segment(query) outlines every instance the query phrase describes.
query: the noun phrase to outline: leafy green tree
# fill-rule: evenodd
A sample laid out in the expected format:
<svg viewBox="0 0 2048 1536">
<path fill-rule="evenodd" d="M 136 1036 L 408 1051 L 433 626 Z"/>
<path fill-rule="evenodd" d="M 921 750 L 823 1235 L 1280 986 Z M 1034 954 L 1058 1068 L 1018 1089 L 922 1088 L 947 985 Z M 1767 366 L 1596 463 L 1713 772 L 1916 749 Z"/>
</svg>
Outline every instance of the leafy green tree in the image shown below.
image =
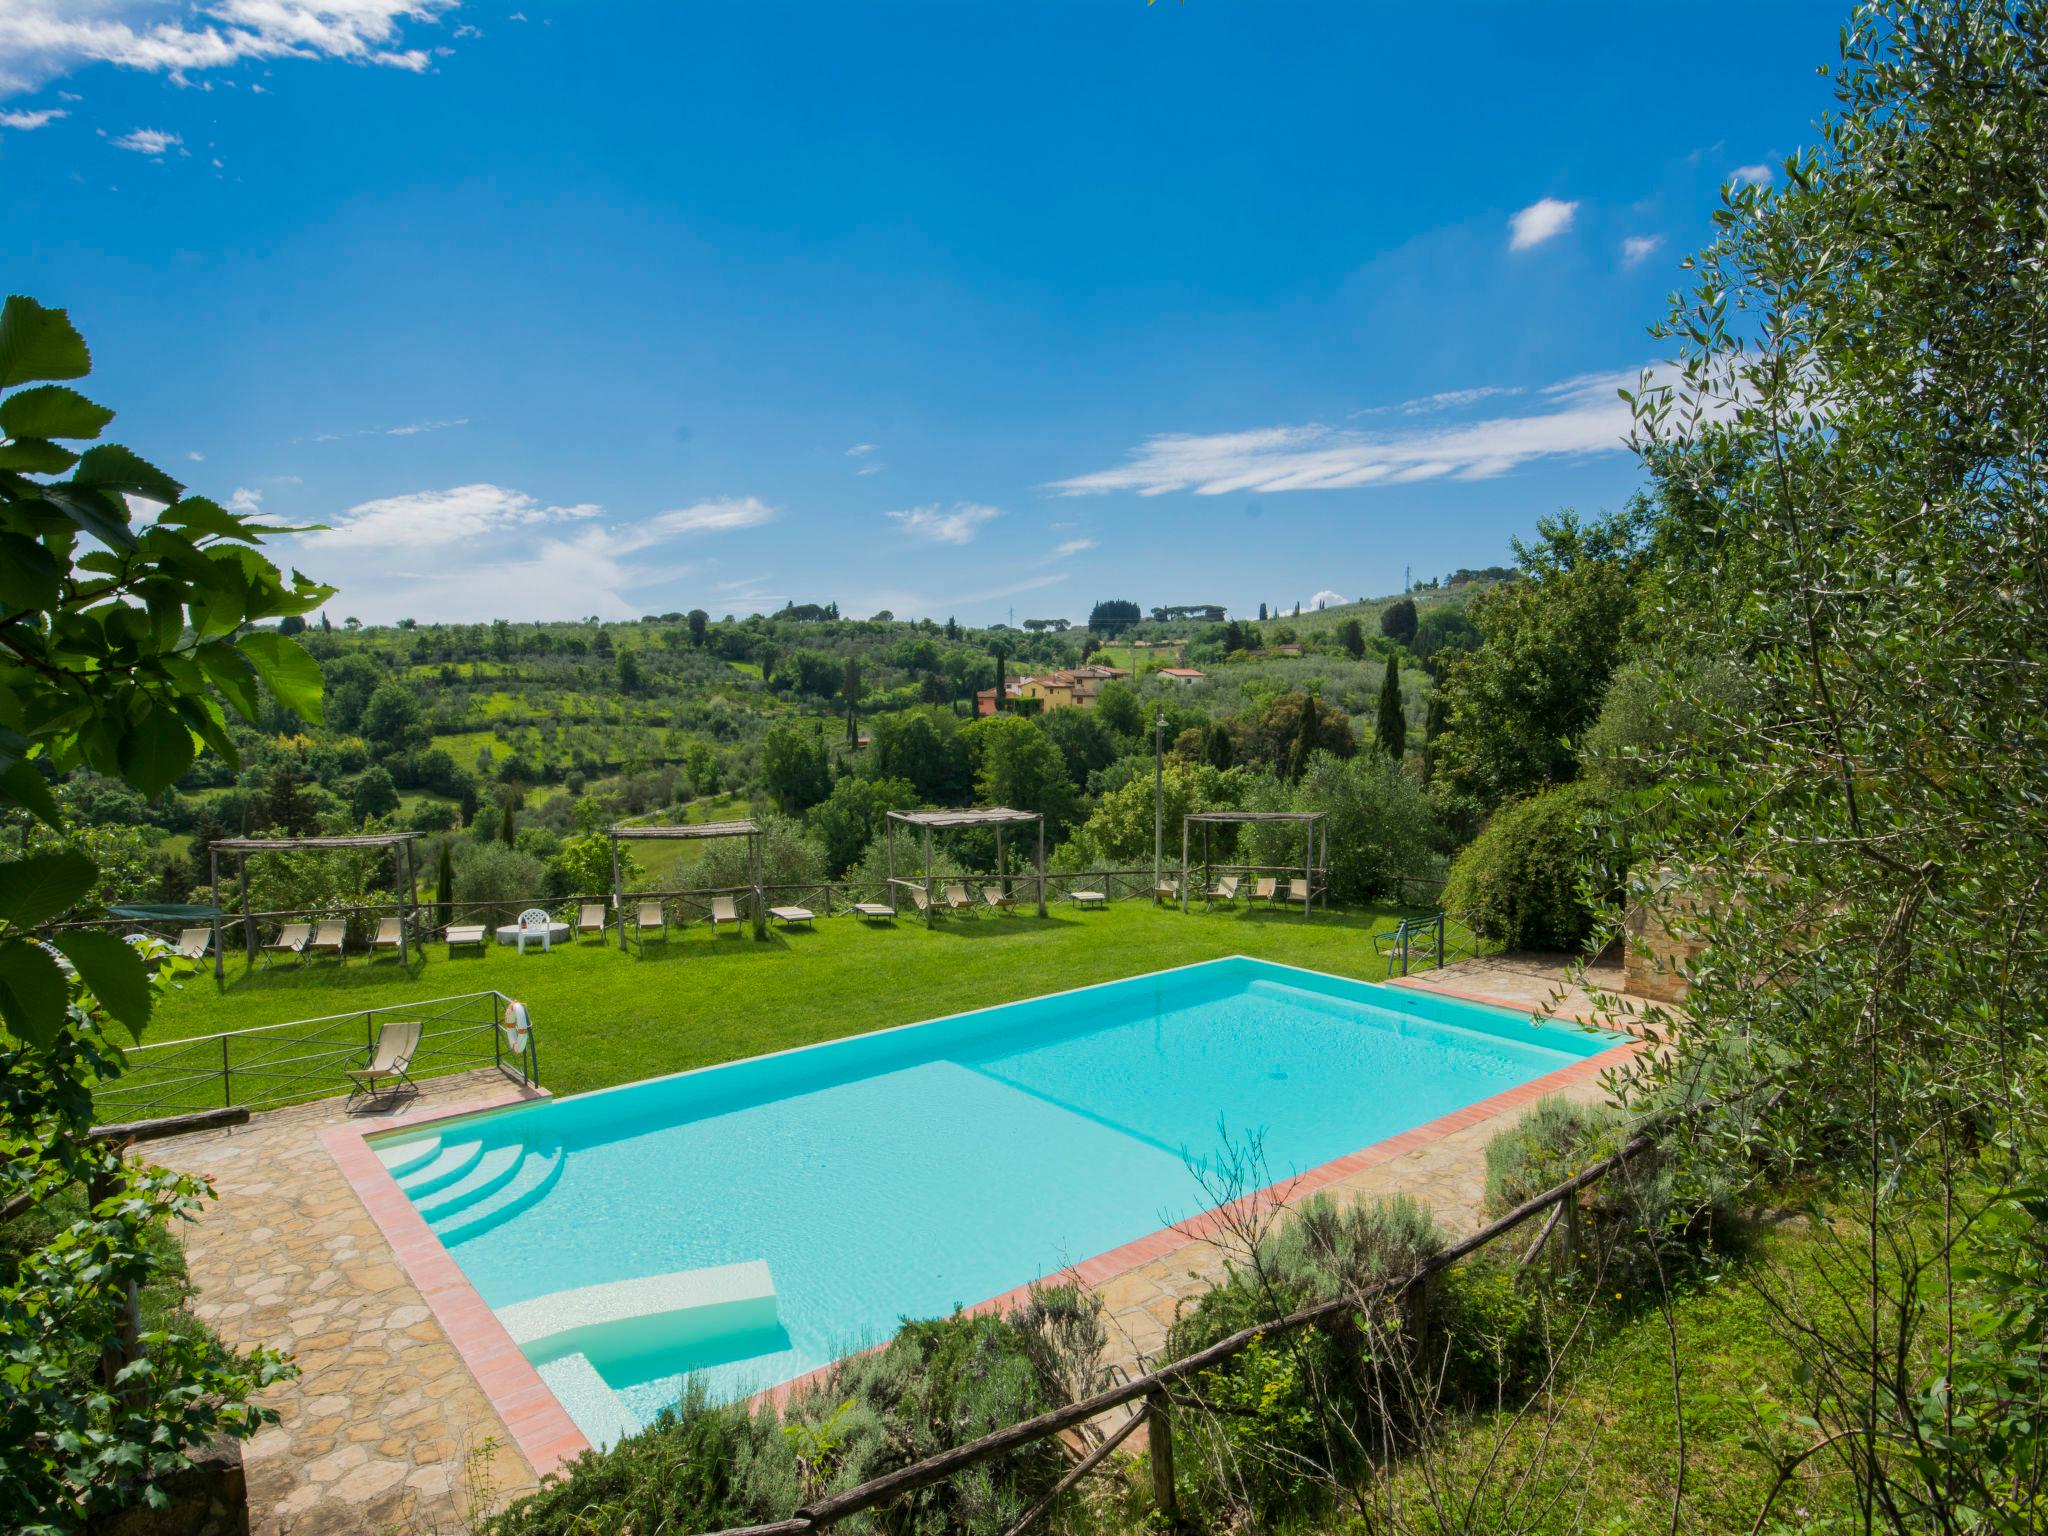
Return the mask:
<svg viewBox="0 0 2048 1536">
<path fill-rule="evenodd" d="M 1640 501 L 1618 516 L 1588 525 L 1569 512 L 1539 520 L 1537 541 L 1515 546 L 1525 578 L 1492 588 L 1475 600 L 1471 613 L 1483 639 L 1476 650 L 1452 655 L 1440 685 L 1448 723 L 1438 739 L 1432 789 L 1445 813 L 1467 820 L 1548 783 L 1567 782 L 1578 773 L 1574 742 L 1597 716 L 1607 682 L 1626 653 L 1637 597 L 1635 582 L 1644 565 L 1643 527 L 1649 508 Z"/>
<path fill-rule="evenodd" d="M 1380 614 L 1380 626 L 1382 634 L 1397 644 L 1406 645 L 1416 637 L 1418 622 L 1416 606 L 1411 598 L 1403 597 L 1388 605 Z"/>
<path fill-rule="evenodd" d="M 957 720 L 946 710 L 926 707 L 870 720 L 871 744 L 868 767 L 875 777 L 896 777 L 910 783 L 919 804 L 949 805 L 963 802 L 972 791 L 973 779 Z"/>
<path fill-rule="evenodd" d="M 1344 759 L 1321 751 L 1314 756 L 1292 792 L 1253 802 L 1254 807 L 1322 812 L 1328 843 L 1331 899 L 1348 904 L 1400 899 L 1403 877 L 1427 880 L 1442 871 L 1442 834 L 1424 790 L 1393 760 L 1379 753 Z M 1302 859 L 1300 830 L 1277 825 L 1250 828 L 1249 846 L 1256 862 L 1282 866 Z"/>
<path fill-rule="evenodd" d="M 1120 755 L 1121 747 L 1097 711 L 1078 708 L 1063 708 L 1050 711 L 1038 718 L 1037 725 L 1063 754 L 1070 782 L 1078 789 L 1085 787 L 1091 773 L 1106 767 Z"/>
<path fill-rule="evenodd" d="M 857 863 L 883 827 L 886 814 L 891 809 L 909 809 L 916 804 L 916 792 L 906 780 L 887 778 L 871 780 L 849 775 L 838 780 L 827 798 L 811 809 L 808 822 L 823 851 L 825 874 L 836 880 Z"/>
<path fill-rule="evenodd" d="M 638 694 L 644 689 L 644 673 L 637 654 L 633 649 L 622 649 L 617 653 L 616 666 L 618 684 L 621 691 L 629 696 Z"/>
<path fill-rule="evenodd" d="M 1406 740 L 1406 717 L 1400 678 L 1398 652 L 1389 656 L 1384 670 L 1376 723 L 1376 740 L 1382 751 L 1394 762 L 1399 763 L 1405 754 Z"/>
<path fill-rule="evenodd" d="M 377 686 L 364 705 L 360 724 L 362 737 L 379 757 L 388 758 L 426 749 L 431 740 L 431 732 L 419 702 L 412 689 L 397 681 L 386 681 Z"/>
<path fill-rule="evenodd" d="M 82 1184 L 93 1195 L 82 1217 L 17 1257 L 0 1288 L 0 1421 L 0 1496 L 10 1528 L 76 1529 L 127 1504 L 161 1496 L 160 1483 L 216 1432 L 245 1437 L 276 1416 L 249 1400 L 289 1368 L 271 1351 L 235 1355 L 182 1323 L 141 1338 L 127 1333 L 129 1286 L 148 1286 L 165 1267 L 157 1226 L 196 1213 L 206 1184 L 132 1160 L 120 1144 L 92 1139 L 93 1085 L 119 1078 L 123 1062 L 104 1034 L 115 1021 L 140 1038 L 167 964 L 104 932 L 71 929 L 36 943 L 34 930 L 83 900 L 102 873 L 89 853 L 67 846 L 0 862 L 0 1205 L 37 1207 Z M 155 799 L 191 767 L 202 745 L 235 762 L 226 710 L 254 723 L 269 697 L 308 720 L 320 719 L 320 669 L 293 638 L 251 624 L 306 613 L 329 592 L 296 574 L 288 583 L 259 550 L 267 529 L 197 496 L 123 446 L 65 447 L 98 438 L 114 414 L 60 382 L 88 374 L 90 353 L 65 314 L 16 295 L 0 312 L 0 805 L 61 833 L 64 817 L 47 779 L 86 766 Z M 159 504 L 155 520 L 136 528 L 127 497 Z"/>
<path fill-rule="evenodd" d="M 1064 868 L 1150 866 L 1154 845 L 1154 781 L 1149 771 L 1102 796 L 1092 814 L 1059 851 L 1059 861 Z M 1239 808 L 1250 779 L 1241 769 L 1227 774 L 1175 757 L 1165 762 L 1162 777 L 1164 820 L 1171 856 L 1177 859 L 1182 816 L 1194 811 Z"/>
<path fill-rule="evenodd" d="M 1095 711 L 1105 726 L 1122 737 L 1134 740 L 1145 728 L 1144 706 L 1138 691 L 1128 683 L 1120 680 L 1111 680 L 1098 693 Z"/>
<path fill-rule="evenodd" d="M 1110 636 L 1119 634 L 1137 625 L 1143 617 L 1140 605 L 1133 600 L 1106 600 L 1096 602 L 1089 613 L 1088 628 L 1097 633 Z"/>
<path fill-rule="evenodd" d="M 1032 719 L 1013 715 L 988 717 L 971 723 L 962 731 L 974 769 L 977 794 L 984 803 L 1038 812 L 1046 818 L 1049 829 L 1064 825 L 1074 810 L 1074 793 L 1064 755 Z"/>
<path fill-rule="evenodd" d="M 772 728 L 763 740 L 759 759 L 763 786 L 773 796 L 786 815 L 798 814 L 824 799 L 831 789 L 830 765 L 821 738 L 787 725 Z"/>
<path fill-rule="evenodd" d="M 1482 937 L 1512 949 L 1581 952 L 1595 929 L 1596 909 L 1580 890 L 1581 878 L 1602 850 L 1594 815 L 1603 798 L 1594 785 L 1574 784 L 1549 789 L 1495 812 L 1479 835 L 1453 862 L 1444 894 L 1444 907 Z M 1612 898 L 1619 883 L 1611 870 L 1599 884 L 1599 895 Z"/>
<path fill-rule="evenodd" d="M 1480 631 L 1460 609 L 1436 605 L 1422 614 L 1408 648 L 1417 659 L 1427 662 L 1448 651 L 1475 649 L 1481 642 Z"/>
<path fill-rule="evenodd" d="M 359 823 L 396 813 L 400 807 L 400 799 L 390 773 L 380 765 L 371 765 L 358 779 L 354 787 L 352 801 L 354 813 Z"/>
<path fill-rule="evenodd" d="M 690 610 L 686 617 L 691 644 L 700 649 L 704 647 L 709 623 L 709 614 L 700 608 Z"/>
<path fill-rule="evenodd" d="M 603 832 L 593 830 L 566 838 L 550 861 L 556 887 L 566 895 L 590 896 L 611 891 L 613 878 L 611 841 Z M 626 843 L 620 843 L 618 851 L 620 888 L 629 891 L 639 889 L 645 870 Z"/>
<path fill-rule="evenodd" d="M 1361 660 L 1365 654 L 1366 644 L 1363 629 L 1357 617 L 1347 617 L 1339 623 L 1335 631 L 1335 637 L 1339 645 L 1352 660 Z"/>
</svg>

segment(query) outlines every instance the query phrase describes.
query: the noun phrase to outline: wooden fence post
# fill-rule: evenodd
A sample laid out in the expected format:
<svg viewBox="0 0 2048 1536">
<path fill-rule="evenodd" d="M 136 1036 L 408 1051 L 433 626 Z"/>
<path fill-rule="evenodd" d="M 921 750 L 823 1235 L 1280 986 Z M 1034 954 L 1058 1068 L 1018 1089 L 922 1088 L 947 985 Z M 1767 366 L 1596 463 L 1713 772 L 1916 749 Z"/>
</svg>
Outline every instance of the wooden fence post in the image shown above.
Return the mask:
<svg viewBox="0 0 2048 1536">
<path fill-rule="evenodd" d="M 1170 1525 L 1177 1523 L 1172 1434 L 1166 1394 L 1162 1391 L 1149 1394 L 1146 1400 L 1148 1443 L 1154 1504 L 1161 1517 Z"/>
</svg>

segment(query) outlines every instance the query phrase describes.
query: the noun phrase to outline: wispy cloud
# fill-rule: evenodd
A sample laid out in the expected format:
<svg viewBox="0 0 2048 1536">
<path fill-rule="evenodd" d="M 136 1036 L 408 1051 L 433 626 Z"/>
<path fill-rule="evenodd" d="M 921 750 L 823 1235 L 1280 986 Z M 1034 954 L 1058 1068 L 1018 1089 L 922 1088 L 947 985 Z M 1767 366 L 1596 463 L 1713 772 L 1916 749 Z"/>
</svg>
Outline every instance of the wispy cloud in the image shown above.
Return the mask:
<svg viewBox="0 0 2048 1536">
<path fill-rule="evenodd" d="M 1065 559 L 1075 554 L 1098 548 L 1097 541 L 1091 538 L 1077 538 L 1062 542 L 1053 550 L 1053 559 Z"/>
<path fill-rule="evenodd" d="M 1664 246 L 1664 238 L 1660 235 L 1633 235 L 1625 238 L 1622 243 L 1622 258 L 1625 268 L 1635 268 Z"/>
<path fill-rule="evenodd" d="M 857 476 L 870 476 L 883 472 L 885 466 L 879 463 L 870 462 L 862 465 L 856 471 Z"/>
<path fill-rule="evenodd" d="M 773 521 L 777 515 L 774 509 L 754 496 L 711 500 L 657 514 L 646 526 L 664 535 L 734 530 L 758 526 Z"/>
<path fill-rule="evenodd" d="M 183 140 L 177 134 L 151 128 L 138 128 L 109 141 L 114 147 L 139 153 L 160 160 L 169 149 L 181 146 Z"/>
<path fill-rule="evenodd" d="M 38 109 L 0 112 L 0 128 L 18 131 L 31 131 L 42 128 L 53 121 L 65 118 L 70 114 L 65 109 Z"/>
<path fill-rule="evenodd" d="M 959 545 L 970 544 L 983 525 L 1002 515 L 1000 509 L 975 503 L 956 503 L 951 509 L 943 509 L 937 503 L 884 514 L 899 523 L 907 534 L 926 542 Z"/>
<path fill-rule="evenodd" d="M 315 442 L 332 442 L 367 436 L 384 436 L 407 437 L 463 427 L 469 424 L 469 418 L 455 418 L 418 421 L 394 426 L 383 426 L 315 434 L 309 440 Z"/>
<path fill-rule="evenodd" d="M 859 443 L 845 450 L 845 456 L 856 458 L 864 457 L 874 452 L 877 445 L 870 443 Z"/>
<path fill-rule="evenodd" d="M 329 521 L 329 528 L 302 535 L 307 566 L 342 589 L 350 611 L 377 622 L 406 616 L 468 622 L 498 617 L 543 618 L 596 613 L 608 618 L 630 617 L 647 609 L 635 593 L 688 575 L 691 565 L 661 560 L 659 551 L 691 538 L 759 526 L 778 514 L 754 496 L 716 499 L 634 520 L 614 521 L 596 504 L 555 505 L 513 488 L 479 483 L 360 502 Z M 750 581 L 728 589 L 734 602 L 778 601 Z"/>
<path fill-rule="evenodd" d="M 1490 398 L 1523 394 L 1522 386 L 1481 386 L 1439 392 L 1403 401 L 1395 405 L 1368 407 L 1352 413 L 1354 417 L 1395 413 L 1410 415 L 1428 414 L 1465 407 Z"/>
<path fill-rule="evenodd" d="M 1315 423 L 1212 434 L 1161 434 L 1145 440 L 1120 466 L 1053 482 L 1051 489 L 1070 496 L 1130 492 L 1148 496 L 1187 490 L 1202 495 L 1341 489 L 1400 484 L 1447 476 L 1463 479 L 1488 479 L 1539 459 L 1621 451 L 1632 426 L 1631 413 L 1615 392 L 1639 384 L 1638 370 L 1582 376 L 1549 386 L 1540 392 L 1549 409 L 1403 433 L 1368 433 Z"/>
<path fill-rule="evenodd" d="M 189 461 L 196 463 L 205 461 L 205 454 L 197 450 L 189 450 L 186 456 Z"/>
<path fill-rule="evenodd" d="M 1521 251 L 1535 247 L 1569 231 L 1574 223 L 1578 202 L 1546 197 L 1516 212 L 1509 221 L 1511 251 Z"/>
<path fill-rule="evenodd" d="M 193 75 L 250 60 L 330 59 L 423 72 L 431 65 L 429 50 L 408 44 L 403 32 L 408 23 L 431 24 L 457 0 L 213 0 L 193 9 L 164 0 L 9 0 L 0 7 L 0 97 L 30 89 L 96 62 L 168 76 L 182 85 Z"/>
<path fill-rule="evenodd" d="M 1772 185 L 1774 178 L 1771 166 L 1760 163 L 1737 166 L 1728 179 L 1739 185 L 1751 185 L 1766 187 Z"/>
</svg>

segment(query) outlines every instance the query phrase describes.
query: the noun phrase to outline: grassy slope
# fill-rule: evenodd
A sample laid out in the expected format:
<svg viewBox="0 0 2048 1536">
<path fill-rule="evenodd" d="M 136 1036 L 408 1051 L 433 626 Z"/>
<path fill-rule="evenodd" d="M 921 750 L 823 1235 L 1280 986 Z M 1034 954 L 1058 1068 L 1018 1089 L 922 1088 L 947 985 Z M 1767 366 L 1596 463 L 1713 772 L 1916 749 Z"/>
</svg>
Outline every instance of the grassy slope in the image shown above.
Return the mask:
<svg viewBox="0 0 2048 1536">
<path fill-rule="evenodd" d="M 511 948 L 449 958 L 440 944 L 408 975 L 393 957 L 245 970 L 231 946 L 225 987 L 197 978 L 160 1003 L 147 1038 L 152 1042 L 496 988 L 529 1004 L 542 1052 L 542 1080 L 556 1092 L 575 1092 L 1240 952 L 1369 980 L 1384 974 L 1368 934 L 1397 920 L 1393 909 L 1301 917 L 1277 912 L 1189 913 L 1125 903 L 1087 914 L 1057 903 L 1043 922 L 1029 912 L 953 919 L 931 933 L 906 918 L 891 929 L 865 926 L 849 918 L 821 919 L 814 932 L 772 932 L 768 942 L 698 926 L 648 946 L 644 958 L 592 943 L 522 959 Z"/>
<path fill-rule="evenodd" d="M 1452 1432 L 1424 1465 L 1412 1462 L 1395 1475 L 1394 1495 L 1418 1531 L 1516 1532 L 1523 1536 L 1607 1536 L 1670 1529 L 1679 1437 L 1665 1322 L 1657 1310 L 1645 1308 L 1573 1363 L 1559 1395 L 1556 1428 L 1546 1449 L 1536 1413 L 1510 1428 L 1511 1414 L 1486 1415 Z M 1751 1393 L 1766 1390 L 1782 1403 L 1798 1402 L 1791 1354 L 1771 1328 L 1769 1310 L 1751 1279 L 1768 1275 L 1773 1286 L 1802 1292 L 1820 1283 L 1812 1262 L 1816 1241 L 1804 1229 L 1786 1229 L 1764 1236 L 1717 1274 L 1685 1282 L 1672 1310 L 1679 1344 L 1686 1453 L 1681 1532 L 1749 1531 L 1773 1478 L 1769 1462 L 1742 1442 L 1754 1433 Z M 1811 1472 L 1781 1493 L 1774 1512 L 1796 1527 L 1805 1514 L 1844 1513 L 1852 1490 L 1832 1464 L 1816 1458 Z M 1465 1498 L 1448 1502 L 1438 1524 L 1428 1517 L 1432 1481 L 1440 1492 L 1462 1488 Z M 1468 1504 L 1495 1452 L 1487 1498 Z"/>
</svg>

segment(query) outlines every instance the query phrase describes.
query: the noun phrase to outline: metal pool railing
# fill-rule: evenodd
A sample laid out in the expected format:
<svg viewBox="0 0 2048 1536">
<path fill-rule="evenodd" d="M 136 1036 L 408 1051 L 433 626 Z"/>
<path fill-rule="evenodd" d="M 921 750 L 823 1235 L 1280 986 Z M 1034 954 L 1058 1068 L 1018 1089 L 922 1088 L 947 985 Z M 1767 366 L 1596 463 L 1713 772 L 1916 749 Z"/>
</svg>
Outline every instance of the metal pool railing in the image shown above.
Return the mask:
<svg viewBox="0 0 2048 1536">
<path fill-rule="evenodd" d="M 128 1050 L 125 1073 L 94 1090 L 95 1114 L 100 1120 L 140 1120 L 225 1107 L 264 1108 L 332 1096 L 350 1089 L 347 1071 L 367 1063 L 384 1023 L 419 1021 L 422 1032 L 408 1071 L 415 1080 L 494 1066 L 516 1082 L 538 1084 L 538 1045 L 531 1029 L 518 1051 L 508 1045 L 503 1029 L 509 997 L 492 990 L 146 1045 Z"/>
</svg>

